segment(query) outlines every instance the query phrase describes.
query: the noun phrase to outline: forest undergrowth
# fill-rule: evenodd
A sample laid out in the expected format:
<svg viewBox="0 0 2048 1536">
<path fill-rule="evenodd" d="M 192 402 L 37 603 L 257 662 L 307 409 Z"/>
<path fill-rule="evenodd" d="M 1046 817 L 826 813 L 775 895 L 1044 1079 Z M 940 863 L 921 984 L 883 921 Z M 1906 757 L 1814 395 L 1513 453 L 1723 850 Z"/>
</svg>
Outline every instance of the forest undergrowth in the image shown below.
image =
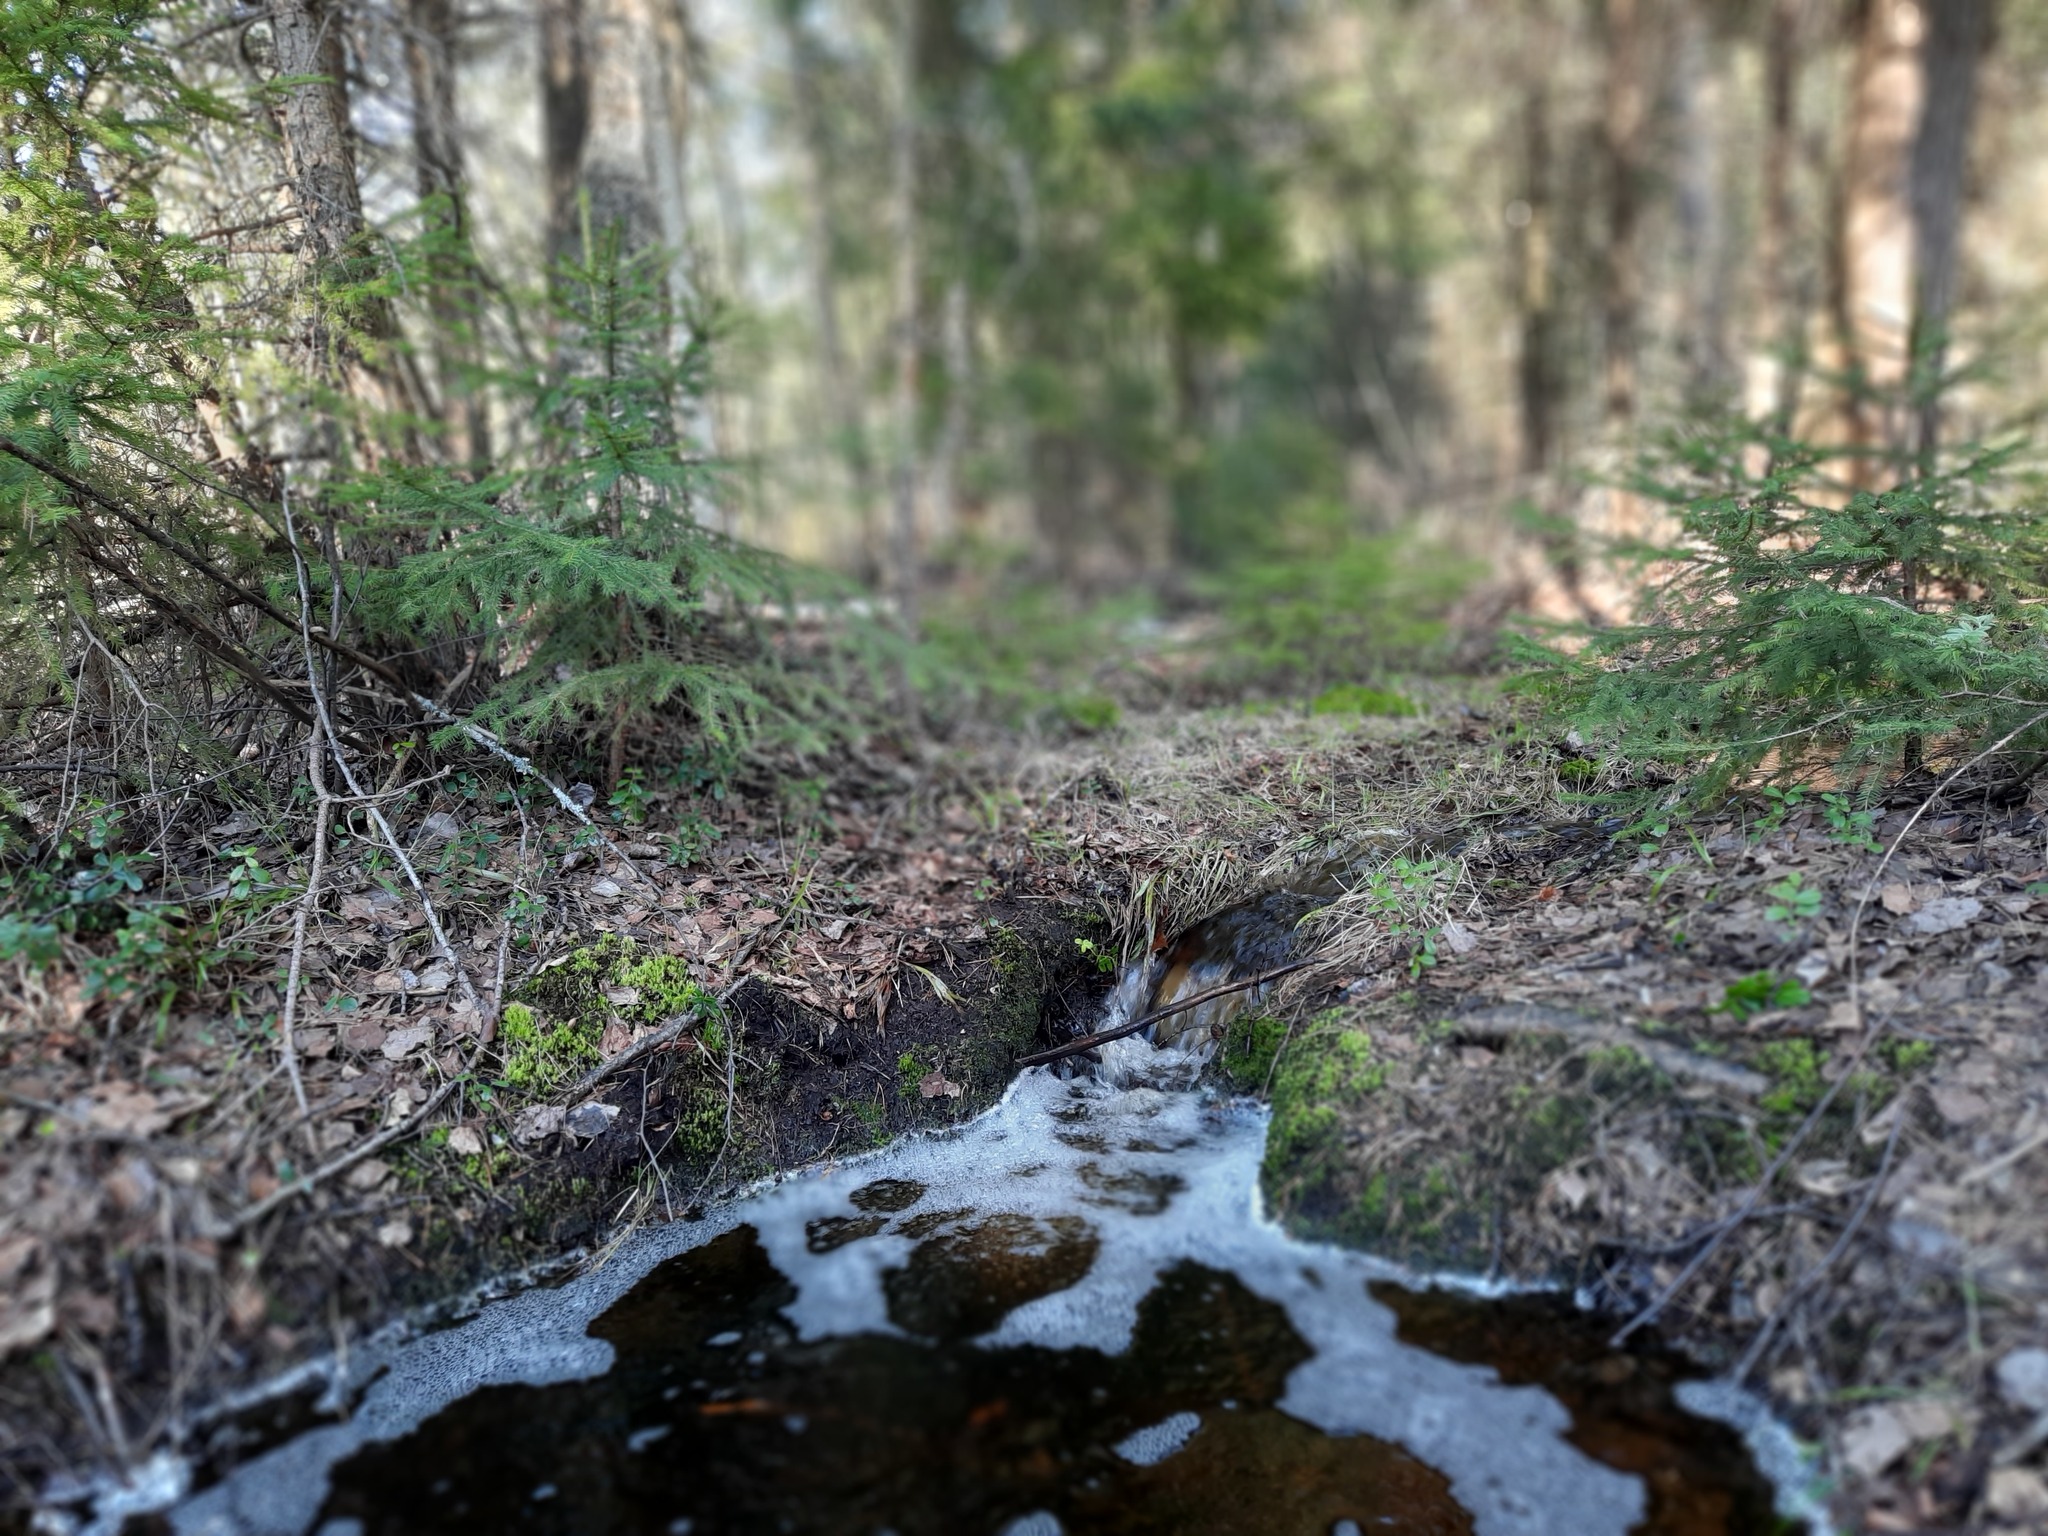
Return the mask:
<svg viewBox="0 0 2048 1536">
<path fill-rule="evenodd" d="M 1028 564 L 959 562 L 948 583 L 886 601 L 724 533 L 737 471 L 707 447 L 708 376 L 730 334 L 631 204 L 597 180 L 550 227 L 547 269 L 519 292 L 487 271 L 448 192 L 380 222 L 364 211 L 337 42 L 293 3 L 240 31 L 115 0 L 64 0 L 0 17 L 12 152 L 0 164 L 0 542 L 0 1463 L 13 1511 L 66 1499 L 65 1475 L 183 1449 L 217 1470 L 244 1444 L 209 1403 L 467 1285 L 596 1253 L 638 1222 L 679 1218 L 758 1176 L 969 1116 L 998 1096 L 1020 1056 L 1079 1022 L 1116 970 L 1224 906 L 1339 860 L 1354 876 L 1309 919 L 1319 961 L 1231 1030 L 1220 1070 L 1274 1105 L 1267 1193 L 1290 1220 L 1415 1262 L 1591 1286 L 1625 1330 L 1667 1329 L 1761 1389 L 1816 1443 L 1845 1522 L 2019 1531 L 2048 1509 L 2048 1250 L 2044 1252 L 2048 852 L 2038 771 L 2048 735 L 2040 476 L 2025 443 L 1843 450 L 1699 413 L 1611 493 L 1650 511 L 1633 548 L 1552 550 L 1558 568 L 1635 565 L 1631 622 L 1502 638 L 1497 617 L 1523 597 L 1443 544 L 1369 529 L 1321 487 L 1262 530 L 1256 498 L 1198 486 L 1203 528 L 1254 547 L 1202 581 L 1090 604 Z M 281 245 L 222 242 L 291 225 Z"/>
</svg>

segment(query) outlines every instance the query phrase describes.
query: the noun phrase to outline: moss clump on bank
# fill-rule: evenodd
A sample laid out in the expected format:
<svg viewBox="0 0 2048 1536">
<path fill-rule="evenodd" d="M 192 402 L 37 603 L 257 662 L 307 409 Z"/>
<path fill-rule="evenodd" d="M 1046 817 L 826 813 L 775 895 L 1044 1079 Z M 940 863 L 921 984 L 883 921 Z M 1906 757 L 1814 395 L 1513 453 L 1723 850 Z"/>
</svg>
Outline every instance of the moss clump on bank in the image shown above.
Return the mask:
<svg viewBox="0 0 2048 1536">
<path fill-rule="evenodd" d="M 627 1025 L 657 1026 L 688 1012 L 700 1018 L 700 1041 L 712 1053 L 724 1051 L 724 1028 L 716 999 L 691 978 L 686 960 L 647 952 L 629 940 L 606 934 L 596 943 L 579 948 L 529 979 L 505 1008 L 500 1027 L 504 1086 L 541 1098 L 602 1059 L 601 1042 L 605 1028 L 615 1020 Z"/>
<path fill-rule="evenodd" d="M 578 1069 L 594 1064 L 601 1058 L 597 1039 L 574 1022 L 560 1023 L 550 1022 L 525 1003 L 512 1002 L 503 1011 L 499 1034 L 504 1059 L 502 1085 L 535 1096 L 545 1096 Z"/>
<path fill-rule="evenodd" d="M 1261 1093 L 1272 1079 L 1275 1060 L 1288 1034 L 1285 1022 L 1262 1014 L 1235 1018 L 1228 1027 L 1218 1059 L 1218 1069 L 1231 1087 L 1241 1093 Z"/>
<path fill-rule="evenodd" d="M 1265 1161 L 1268 1180 L 1312 1174 L 1337 1146 L 1342 1112 L 1385 1084 L 1386 1072 L 1374 1053 L 1371 1035 L 1362 1027 L 1348 1022 L 1343 1010 L 1327 1010 L 1303 1024 L 1276 1063 L 1269 1062 L 1272 1079 L 1272 1116 Z"/>
</svg>

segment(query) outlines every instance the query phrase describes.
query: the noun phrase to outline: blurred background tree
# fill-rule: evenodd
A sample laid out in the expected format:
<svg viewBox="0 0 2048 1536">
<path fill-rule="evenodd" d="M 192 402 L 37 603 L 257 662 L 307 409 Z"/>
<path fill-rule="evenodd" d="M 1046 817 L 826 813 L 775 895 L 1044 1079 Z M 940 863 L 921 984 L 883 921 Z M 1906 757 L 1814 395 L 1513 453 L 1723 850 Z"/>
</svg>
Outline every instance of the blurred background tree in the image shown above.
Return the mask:
<svg viewBox="0 0 2048 1536">
<path fill-rule="evenodd" d="M 2048 9 L 2032 0 L 1125 0 L 534 0 L 489 7 L 458 0 L 286 0 L 257 16 L 215 0 L 126 8 L 37 0 L 17 17 L 15 143 L 84 144 L 65 173 L 18 158 L 20 188 L 70 187 L 63 230 L 17 217 L 8 257 L 17 271 L 55 271 L 65 250 L 98 249 L 128 295 L 175 267 L 190 319 L 182 351 L 129 314 L 193 528 L 249 539 L 247 581 L 279 550 L 275 503 L 287 477 L 306 485 L 328 560 L 394 570 L 468 535 L 417 520 L 424 475 L 501 512 L 561 436 L 535 405 L 620 365 L 573 288 L 606 262 L 632 274 L 636 365 L 681 378 L 650 441 L 693 469 L 678 538 L 731 539 L 864 584 L 946 657 L 974 630 L 1028 672 L 1033 634 L 1099 621 L 1106 637 L 1183 636 L 1180 674 L 1286 692 L 1484 652 L 1487 629 L 1509 611 L 1607 623 L 1628 617 L 1636 590 L 1602 549 L 1671 531 L 1660 501 L 1621 486 L 1639 435 L 1679 418 L 1736 413 L 1845 456 L 1803 494 L 1817 505 L 1932 475 L 1940 452 L 2028 420 L 2044 397 L 2042 211 L 2027 153 L 2047 111 Z M 511 612 L 435 615 L 430 634 L 382 636 L 414 684 L 480 696 L 523 662 L 464 665 L 524 621 Z M 84 19 L 107 58 L 75 92 L 37 72 L 34 48 Z M 21 311 L 23 337 L 109 333 L 58 284 Z M 95 469 L 63 411 L 24 397 L 12 431 Z M 548 460 L 555 506 L 588 492 L 577 536 L 625 537 L 621 500 L 596 482 L 566 491 Z M 114 119 L 174 81 L 190 96 L 140 134 Z M 1107 642 L 1042 648 L 1062 676 L 1108 655 Z M 631 755 L 622 716 L 598 724 L 613 775 Z M 134 483 L 140 415 L 112 432 Z M 689 599 L 724 624 L 748 605 L 699 591 Z M 641 552 L 677 571 L 711 568 L 666 546 Z M 57 495 L 25 459 L 9 474 Z"/>
</svg>

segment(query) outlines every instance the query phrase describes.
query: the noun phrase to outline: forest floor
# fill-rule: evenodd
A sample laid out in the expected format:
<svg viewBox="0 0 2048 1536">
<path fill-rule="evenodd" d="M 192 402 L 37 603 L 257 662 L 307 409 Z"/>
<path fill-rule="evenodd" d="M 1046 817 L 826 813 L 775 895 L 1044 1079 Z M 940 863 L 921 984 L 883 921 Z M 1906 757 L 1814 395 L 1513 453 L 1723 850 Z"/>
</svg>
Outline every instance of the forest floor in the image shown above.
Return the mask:
<svg viewBox="0 0 2048 1536">
<path fill-rule="evenodd" d="M 1230 1026 L 1218 1070 L 1275 1105 L 1266 1190 L 1288 1223 L 1410 1264 L 1577 1284 L 1623 1326 L 1637 1319 L 1762 1389 L 1804 1438 L 1844 1530 L 2024 1531 L 2048 1518 L 2048 1042 L 2048 840 L 2039 803 L 1936 802 L 1905 794 L 1866 824 L 1819 797 L 1615 841 L 1569 800 L 1602 770 L 1477 694 L 1417 686 L 1413 719 L 1237 710 L 1162 714 L 1064 743 L 847 756 L 830 777 L 715 801 L 679 790 L 627 799 L 597 837 L 488 783 L 452 774 L 401 805 L 425 900 L 365 843 L 341 846 L 305 940 L 305 991 L 286 1060 L 280 989 L 306 853 L 234 824 L 209 835 L 278 892 L 184 931 L 213 957 L 174 995 L 108 985 L 105 946 L 14 969 L 0 1043 L 0 1455 L 20 1505 L 52 1468 L 134 1460 L 172 1436 L 219 1468 L 258 1431 L 201 1407 L 406 1311 L 597 1250 L 636 1223 L 678 1216 L 751 1178 L 971 1115 L 999 1094 L 1020 1051 L 1080 1027 L 1115 969 L 1237 898 L 1285 884 L 1332 849 L 1381 845 L 1399 878 L 1339 903 L 1321 927 L 1323 962 Z"/>
</svg>

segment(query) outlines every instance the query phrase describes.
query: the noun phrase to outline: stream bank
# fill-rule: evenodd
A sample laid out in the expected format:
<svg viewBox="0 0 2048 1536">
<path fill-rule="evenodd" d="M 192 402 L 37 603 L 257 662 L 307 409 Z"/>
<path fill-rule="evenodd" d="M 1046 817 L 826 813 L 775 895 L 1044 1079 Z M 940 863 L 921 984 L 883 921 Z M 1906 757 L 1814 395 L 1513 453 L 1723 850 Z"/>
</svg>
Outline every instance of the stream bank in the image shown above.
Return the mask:
<svg viewBox="0 0 2048 1536">
<path fill-rule="evenodd" d="M 329 864 L 329 897 L 309 927 L 293 1052 L 282 1050 L 279 1006 L 290 915 L 232 933 L 234 956 L 161 1004 L 92 984 L 89 954 L 12 977 L 19 1006 L 0 1015 L 0 1530 L 24 1523 L 53 1478 L 142 1463 L 167 1446 L 231 1461 L 250 1426 L 211 1408 L 309 1358 L 346 1353 L 397 1317 L 428 1321 L 471 1292 L 569 1272 L 640 1226 L 682 1215 L 764 1175 L 869 1149 L 909 1129 L 955 1124 L 989 1106 L 1011 1079 L 1011 1059 L 1106 986 L 1098 957 L 1115 873 L 1046 854 L 1026 816 L 983 813 L 986 768 L 858 755 L 795 803 L 768 790 L 723 801 L 658 794 L 607 820 L 600 843 L 461 780 L 405 803 L 402 823 L 426 880 L 426 900 L 400 890 L 358 845 Z M 434 942 L 429 905 L 482 996 L 498 1016 L 480 1019 Z M 296 852 L 280 845 L 260 856 L 285 871 Z M 296 1069 L 308 1112 L 298 1113 L 286 1065 Z"/>
<path fill-rule="evenodd" d="M 777 1129 L 759 1133 L 751 1169 L 849 1152 L 859 1133 L 960 1118 L 981 1098 L 950 1012 L 919 967 L 963 998 L 997 963 L 998 933 L 1039 912 L 1041 978 L 1073 1024 L 1112 968 L 1241 898 L 1362 847 L 1398 875 L 1324 918 L 1325 963 L 1234 1024 L 1213 1069 L 1274 1106 L 1262 1190 L 1288 1227 L 1416 1264 L 1582 1288 L 1616 1329 L 1662 1297 L 1654 1329 L 1756 1386 L 1815 1448 L 1839 1529 L 2029 1532 L 2048 1505 L 2035 1429 L 2048 1398 L 2028 1367 L 2048 1345 L 2044 1046 L 2044 843 L 2038 803 L 1942 805 L 1920 820 L 1881 875 L 1869 840 L 1891 841 L 1916 806 L 1906 800 L 1845 831 L 1819 797 L 1628 839 L 1563 831 L 1581 814 L 1568 798 L 1602 771 L 1492 705 L 1445 697 L 1406 719 L 1230 713 L 1164 716 L 1098 739 L 1013 756 L 965 789 L 897 788 L 916 815 L 837 812 L 834 836 L 789 859 L 759 827 L 666 879 L 663 901 L 632 901 L 589 863 L 563 869 L 553 889 L 562 920 L 537 962 L 601 947 L 605 930 L 698 967 L 767 1038 L 879 1092 L 884 1124 L 801 1068 Z M 501 1150 L 530 1177 L 565 1176 L 522 1253 L 610 1237 L 708 1194 L 631 1174 L 640 1118 L 637 1074 L 604 1089 L 616 1137 L 515 1139 L 520 1104 L 499 1102 Z M 316 1224 L 343 1274 L 395 1273 L 427 1296 L 443 1280 L 404 1261 L 424 1232 L 387 1246 L 388 1204 L 337 1190 Z M 80 1368 L 75 1394 L 53 1373 L 42 1400 L 75 1417 L 95 1378 Z M 234 1333 L 223 1290 L 216 1336 L 259 1356 L 268 1320 Z M 115 1326 L 85 1335 L 125 1393 Z M 388 1097 L 425 1063 L 418 1054 L 377 1079 Z M 336 1020 L 337 1057 L 378 1066 Z M 92 1143 L 107 1178 L 133 1145 Z M 717 1052 L 682 1057 L 702 1090 Z M 773 942 L 741 950 L 752 912 Z M 179 1221 L 195 1203 L 163 1179 Z M 1861 1015 L 1848 997 L 1851 962 L 1862 976 Z M 389 1315 L 389 1291 L 355 1316 Z M 992 1017 L 968 1041 L 1004 1034 Z"/>
</svg>

